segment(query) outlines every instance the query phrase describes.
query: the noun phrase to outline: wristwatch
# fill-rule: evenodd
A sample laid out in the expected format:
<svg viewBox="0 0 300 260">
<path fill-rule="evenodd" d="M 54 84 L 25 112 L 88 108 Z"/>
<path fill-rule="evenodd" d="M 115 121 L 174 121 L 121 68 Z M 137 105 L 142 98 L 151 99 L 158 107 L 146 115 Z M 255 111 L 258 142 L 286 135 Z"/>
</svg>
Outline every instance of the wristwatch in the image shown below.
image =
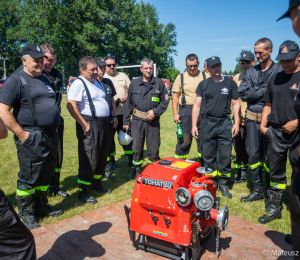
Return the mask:
<svg viewBox="0 0 300 260">
<path fill-rule="evenodd" d="M 113 116 L 113 118 L 117 118 L 117 116 Z"/>
</svg>

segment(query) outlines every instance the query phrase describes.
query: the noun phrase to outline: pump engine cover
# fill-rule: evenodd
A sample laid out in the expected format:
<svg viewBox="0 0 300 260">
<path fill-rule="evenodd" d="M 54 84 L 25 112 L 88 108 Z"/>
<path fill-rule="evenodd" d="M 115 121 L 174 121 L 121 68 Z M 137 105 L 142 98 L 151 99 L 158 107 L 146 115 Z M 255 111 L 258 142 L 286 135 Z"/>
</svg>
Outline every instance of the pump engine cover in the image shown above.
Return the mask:
<svg viewBox="0 0 300 260">
<path fill-rule="evenodd" d="M 141 234 L 185 246 L 189 246 L 191 241 L 192 229 L 192 223 L 195 222 L 197 209 L 195 205 L 188 197 L 186 202 L 184 196 L 191 193 L 185 191 L 195 179 L 204 176 L 195 170 L 201 165 L 198 162 L 171 158 L 165 158 L 170 163 L 157 162 L 147 166 L 136 182 L 132 197 L 131 208 L 131 212 L 130 229 Z M 211 181 L 206 179 L 207 184 L 203 184 L 203 189 L 207 190 L 212 194 L 212 198 L 216 200 L 216 190 Z M 190 204 L 187 206 L 181 206 L 180 202 Z M 180 187 L 181 189 L 175 194 Z"/>
</svg>

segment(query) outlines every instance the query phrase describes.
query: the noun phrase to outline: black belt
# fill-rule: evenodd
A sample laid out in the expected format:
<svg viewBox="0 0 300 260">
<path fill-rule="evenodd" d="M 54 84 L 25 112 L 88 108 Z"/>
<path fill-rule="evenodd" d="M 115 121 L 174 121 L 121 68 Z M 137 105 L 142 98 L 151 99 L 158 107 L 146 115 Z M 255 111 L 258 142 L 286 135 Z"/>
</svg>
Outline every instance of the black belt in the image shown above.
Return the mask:
<svg viewBox="0 0 300 260">
<path fill-rule="evenodd" d="M 194 106 L 192 105 L 187 105 L 187 104 L 183 106 L 184 105 L 179 104 L 179 108 L 182 108 L 180 109 L 185 108 L 191 108 Z"/>
</svg>

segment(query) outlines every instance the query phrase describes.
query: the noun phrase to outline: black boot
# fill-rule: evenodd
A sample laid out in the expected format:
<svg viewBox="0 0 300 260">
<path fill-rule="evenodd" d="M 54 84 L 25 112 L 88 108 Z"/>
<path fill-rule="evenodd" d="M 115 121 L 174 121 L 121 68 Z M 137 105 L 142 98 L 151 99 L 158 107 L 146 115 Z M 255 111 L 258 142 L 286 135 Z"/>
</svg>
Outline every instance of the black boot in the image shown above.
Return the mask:
<svg viewBox="0 0 300 260">
<path fill-rule="evenodd" d="M 134 155 L 130 154 L 128 156 L 128 166 L 132 167 L 133 165 L 133 156 Z"/>
<path fill-rule="evenodd" d="M 134 165 L 134 169 L 133 173 L 129 178 L 129 180 L 136 179 L 142 172 L 142 167 L 139 165 Z"/>
<path fill-rule="evenodd" d="M 111 156 L 109 162 L 109 169 L 111 170 L 115 169 L 115 160 L 114 156 Z"/>
<path fill-rule="evenodd" d="M 79 189 L 77 198 L 78 200 L 82 200 L 84 203 L 91 204 L 96 204 L 98 201 L 93 197 L 89 194 L 89 189 L 88 191 L 89 186 L 84 184 L 79 184 Z"/>
<path fill-rule="evenodd" d="M 57 185 L 51 186 L 50 184 L 49 189 L 49 196 L 54 196 L 58 195 L 65 198 L 66 197 L 67 197 L 70 195 L 66 192 L 62 191 L 59 187 L 59 185 Z"/>
<path fill-rule="evenodd" d="M 263 187 L 260 183 L 259 185 L 255 184 L 253 187 L 253 190 L 248 196 L 244 197 L 241 198 L 241 202 L 247 202 L 259 200 L 264 199 Z"/>
<path fill-rule="evenodd" d="M 259 223 L 264 224 L 268 223 L 275 219 L 279 219 L 283 217 L 282 216 L 281 212 L 283 208 L 282 206 L 282 202 L 283 198 L 284 190 L 275 190 L 269 189 L 267 192 L 268 202 L 268 206 L 264 215 L 258 219 Z"/>
<path fill-rule="evenodd" d="M 111 194 L 111 189 L 105 188 L 103 182 L 102 183 L 101 179 L 93 179 L 92 183 L 92 187 L 94 191 L 99 191 L 99 192 Z"/>
<path fill-rule="evenodd" d="M 35 212 L 33 213 L 37 216 L 46 216 L 55 217 L 59 216 L 63 214 L 63 211 L 61 210 L 54 210 L 48 203 L 47 194 L 48 196 L 48 191 L 36 191 L 35 195 L 34 196 L 34 206 Z"/>
<path fill-rule="evenodd" d="M 235 179 L 234 183 L 236 184 L 246 182 L 247 180 L 247 170 L 245 169 L 238 169 L 238 173 L 236 178 Z"/>
<path fill-rule="evenodd" d="M 230 199 L 232 198 L 232 194 L 229 192 L 228 185 L 228 178 L 226 177 L 220 177 L 219 180 L 219 190 L 221 191 L 222 195 L 228 197 Z"/>
<path fill-rule="evenodd" d="M 18 214 L 21 220 L 28 229 L 31 230 L 39 227 L 41 226 L 37 223 L 35 218 L 33 214 L 33 196 L 35 195 L 30 195 L 26 196 L 17 196 L 18 212 Z"/>
</svg>

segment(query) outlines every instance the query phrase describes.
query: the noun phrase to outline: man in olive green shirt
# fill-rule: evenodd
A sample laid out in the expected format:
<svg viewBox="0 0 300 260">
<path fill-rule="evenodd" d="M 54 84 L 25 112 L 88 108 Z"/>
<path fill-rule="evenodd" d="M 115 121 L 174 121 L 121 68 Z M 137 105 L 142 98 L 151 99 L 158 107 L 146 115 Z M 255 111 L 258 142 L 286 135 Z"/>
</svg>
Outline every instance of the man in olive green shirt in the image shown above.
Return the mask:
<svg viewBox="0 0 300 260">
<path fill-rule="evenodd" d="M 186 63 L 187 71 L 182 74 L 178 75 L 173 85 L 173 95 L 172 104 L 174 121 L 176 124 L 180 123 L 182 128 L 183 138 L 177 138 L 178 142 L 176 146 L 175 154 L 175 158 L 187 159 L 189 154 L 190 149 L 192 142 L 192 136 L 191 132 L 192 128 L 192 119 L 191 115 L 196 96 L 196 89 L 200 82 L 204 80 L 203 73 L 198 70 L 199 64 L 198 58 L 196 54 L 191 54 L 186 57 Z M 197 142 L 198 156 L 200 160 L 200 164 L 203 164 L 202 160 L 201 147 L 201 141 L 198 137 Z M 209 78 L 209 73 L 205 75 Z M 179 113 L 178 110 L 178 103 L 179 105 Z M 183 89 L 182 86 L 182 81 L 183 83 Z M 200 116 L 199 119 L 200 122 Z"/>
</svg>

